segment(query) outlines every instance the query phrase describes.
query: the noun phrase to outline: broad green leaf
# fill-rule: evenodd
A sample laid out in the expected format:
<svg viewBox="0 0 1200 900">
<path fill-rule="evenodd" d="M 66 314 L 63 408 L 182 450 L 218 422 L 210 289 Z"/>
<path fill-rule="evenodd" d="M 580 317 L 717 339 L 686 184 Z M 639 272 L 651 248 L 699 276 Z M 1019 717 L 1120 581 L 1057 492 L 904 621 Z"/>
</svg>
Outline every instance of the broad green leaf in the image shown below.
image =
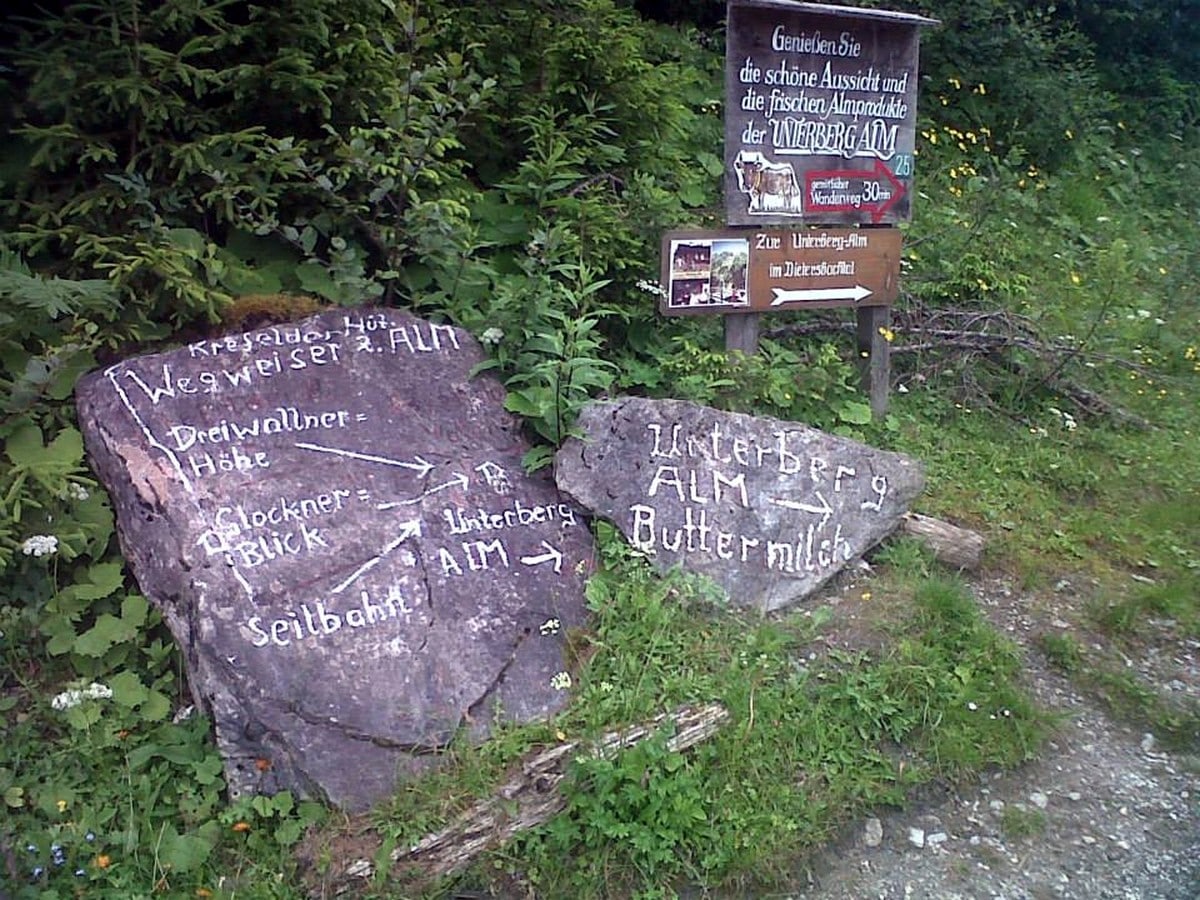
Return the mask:
<svg viewBox="0 0 1200 900">
<path fill-rule="evenodd" d="M 31 468 L 36 466 L 45 448 L 40 427 L 30 422 L 26 422 L 18 426 L 6 440 L 6 453 L 16 466 L 24 468 Z"/>
<path fill-rule="evenodd" d="M 129 671 L 122 671 L 109 678 L 108 685 L 113 693 L 113 700 L 120 705 L 129 708 L 133 708 L 144 702 L 148 696 L 149 692 L 136 673 Z"/>
<path fill-rule="evenodd" d="M 505 401 L 505 408 L 520 415 L 535 417 L 545 414 L 545 403 L 525 392 L 509 392 Z"/>
<path fill-rule="evenodd" d="M 85 702 L 66 710 L 65 717 L 68 723 L 74 728 L 80 730 L 86 730 L 100 721 L 101 711 L 99 704 L 92 702 Z"/>
<path fill-rule="evenodd" d="M 853 401 L 845 401 L 838 409 L 839 420 L 849 424 L 862 425 L 870 424 L 872 420 L 872 414 L 870 406 L 864 403 Z"/>
<path fill-rule="evenodd" d="M 71 426 L 65 426 L 54 438 L 46 448 L 45 459 L 47 463 L 60 470 L 67 471 L 78 467 L 82 463 L 84 451 L 82 435 L 78 430 Z"/>
<path fill-rule="evenodd" d="M 61 616 L 56 616 L 49 619 L 41 625 L 39 630 L 45 635 L 49 636 L 46 646 L 47 651 L 51 656 L 56 656 L 71 652 L 75 644 L 76 633 L 70 621 Z"/>
<path fill-rule="evenodd" d="M 219 781 L 223 772 L 223 764 L 219 755 L 215 753 L 209 753 L 202 759 L 194 763 L 192 770 L 192 776 L 199 785 L 210 785 Z"/>
<path fill-rule="evenodd" d="M 149 606 L 146 598 L 139 594 L 129 594 L 122 603 L 122 619 L 133 627 L 141 627 L 145 622 Z"/>
<path fill-rule="evenodd" d="M 172 228 L 167 233 L 170 242 L 176 247 L 187 252 L 196 258 L 204 255 L 206 246 L 205 237 L 198 231 L 188 228 Z"/>
<path fill-rule="evenodd" d="M 275 808 L 281 816 L 286 816 L 290 814 L 295 805 L 293 796 L 290 791 L 283 791 L 273 796 Z"/>
<path fill-rule="evenodd" d="M 298 819 L 290 819 L 285 821 L 275 829 L 274 836 L 275 840 L 280 846 L 287 847 L 295 843 L 302 835 L 306 827 L 306 823 Z"/>
<path fill-rule="evenodd" d="M 72 512 L 75 523 L 88 537 L 93 557 L 99 557 L 114 532 L 114 520 L 107 496 L 101 488 L 89 488 L 89 496 L 84 500 L 74 502 Z"/>
<path fill-rule="evenodd" d="M 51 398 L 57 400 L 64 400 L 71 396 L 80 377 L 96 367 L 96 358 L 90 349 L 74 352 L 62 358 L 51 376 L 47 389 L 47 395 Z"/>
<path fill-rule="evenodd" d="M 157 859 L 163 867 L 175 872 L 186 872 L 197 868 L 207 860 L 214 844 L 213 837 L 203 831 L 190 834 L 180 834 L 170 825 L 163 824 L 157 849 Z"/>
<path fill-rule="evenodd" d="M 314 293 L 331 300 L 337 300 L 341 292 L 339 287 L 330 275 L 329 271 L 321 263 L 309 261 L 302 264 L 296 268 L 296 274 L 302 290 Z"/>
<path fill-rule="evenodd" d="M 76 599 L 88 601 L 103 598 L 109 596 L 122 586 L 124 582 L 122 564 L 114 562 L 96 563 L 88 568 L 86 582 L 82 580 L 68 588 Z"/>
<path fill-rule="evenodd" d="M 693 207 L 699 207 L 705 204 L 707 197 L 706 193 L 703 188 L 695 184 L 685 184 L 680 187 L 679 192 L 679 197 L 686 206 Z"/>
<path fill-rule="evenodd" d="M 166 718 L 172 709 L 169 698 L 161 692 L 150 690 L 146 700 L 141 706 L 139 711 L 144 718 L 151 721 L 160 721 Z"/>
<path fill-rule="evenodd" d="M 137 628 L 124 620 L 107 613 L 98 618 L 95 625 L 88 631 L 78 637 L 74 646 L 75 651 L 82 655 L 97 658 L 101 657 L 116 644 L 132 640 L 137 634 Z"/>
<path fill-rule="evenodd" d="M 712 177 L 721 177 L 724 171 L 724 163 L 716 154 L 702 152 L 697 154 L 697 158 L 705 172 Z"/>
<path fill-rule="evenodd" d="M 235 295 L 264 294 L 279 294 L 284 288 L 283 282 L 279 274 L 270 268 L 251 267 L 243 264 L 230 255 L 221 258 L 226 262 L 226 267 L 220 278 L 220 285 Z"/>
</svg>

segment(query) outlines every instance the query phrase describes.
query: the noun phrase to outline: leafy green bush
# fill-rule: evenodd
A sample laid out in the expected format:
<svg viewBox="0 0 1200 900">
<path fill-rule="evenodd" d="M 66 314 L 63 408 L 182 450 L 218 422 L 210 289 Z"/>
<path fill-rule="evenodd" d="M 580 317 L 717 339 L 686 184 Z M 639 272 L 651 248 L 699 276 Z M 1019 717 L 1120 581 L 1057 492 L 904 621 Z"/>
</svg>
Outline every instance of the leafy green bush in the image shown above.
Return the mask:
<svg viewBox="0 0 1200 900">
<path fill-rule="evenodd" d="M 705 349 L 689 336 L 680 336 L 675 341 L 668 356 L 661 361 L 660 367 L 665 377 L 665 392 L 677 397 L 732 411 L 770 415 L 831 429 L 841 426 L 861 426 L 871 422 L 871 411 L 857 387 L 858 375 L 833 344 L 814 344 L 799 352 L 769 340 L 762 340 L 759 353 L 750 355 Z"/>
</svg>

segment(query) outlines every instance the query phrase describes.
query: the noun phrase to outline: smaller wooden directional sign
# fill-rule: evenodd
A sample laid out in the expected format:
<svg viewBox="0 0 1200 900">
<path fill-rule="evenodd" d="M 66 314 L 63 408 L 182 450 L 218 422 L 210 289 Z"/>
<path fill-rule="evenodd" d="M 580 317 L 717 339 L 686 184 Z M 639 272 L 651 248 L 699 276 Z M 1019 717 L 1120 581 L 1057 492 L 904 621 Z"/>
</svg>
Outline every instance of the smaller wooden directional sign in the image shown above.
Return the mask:
<svg viewBox="0 0 1200 900">
<path fill-rule="evenodd" d="M 667 232 L 663 238 L 663 289 L 659 308 L 664 315 L 719 314 L 890 305 L 897 296 L 902 236 L 897 228 L 832 228 L 742 229 Z"/>
</svg>

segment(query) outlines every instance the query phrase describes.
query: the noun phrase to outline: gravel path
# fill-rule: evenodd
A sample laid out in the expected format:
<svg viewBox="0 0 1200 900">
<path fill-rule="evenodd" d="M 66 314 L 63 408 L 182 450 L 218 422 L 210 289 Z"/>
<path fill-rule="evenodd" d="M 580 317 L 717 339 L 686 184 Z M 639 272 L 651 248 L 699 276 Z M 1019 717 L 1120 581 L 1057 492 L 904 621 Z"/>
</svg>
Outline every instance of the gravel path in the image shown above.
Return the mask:
<svg viewBox="0 0 1200 900">
<path fill-rule="evenodd" d="M 821 850 L 796 877 L 800 887 L 781 895 L 812 900 L 854 900 L 903 898 L 1041 900 L 1072 897 L 1081 900 L 1200 899 L 1200 747 L 1188 754 L 1164 753 L 1152 737 L 1118 724 L 1047 665 L 1032 645 L 1031 636 L 1043 628 L 1065 627 L 1070 602 L 1055 596 L 1052 603 L 1021 595 L 999 581 L 975 588 L 983 610 L 1026 649 L 1031 690 L 1043 706 L 1064 716 L 1062 726 L 1036 760 L 1015 770 L 988 775 L 975 785 L 857 823 L 842 840 Z M 1148 648 L 1143 658 L 1125 662 L 1176 692 L 1194 696 L 1200 691 L 1195 643 Z M 1173 662 L 1167 673 L 1160 668 L 1163 658 Z"/>
</svg>

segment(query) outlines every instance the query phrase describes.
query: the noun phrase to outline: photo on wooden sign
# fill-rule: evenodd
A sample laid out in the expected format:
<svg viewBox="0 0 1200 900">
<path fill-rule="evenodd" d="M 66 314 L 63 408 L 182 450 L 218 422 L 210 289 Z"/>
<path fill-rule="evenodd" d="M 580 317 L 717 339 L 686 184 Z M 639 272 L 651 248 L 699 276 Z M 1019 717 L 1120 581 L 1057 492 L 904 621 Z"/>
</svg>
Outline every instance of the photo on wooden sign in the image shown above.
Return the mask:
<svg viewBox="0 0 1200 900">
<path fill-rule="evenodd" d="M 749 259 L 749 241 L 745 239 L 719 239 L 715 240 L 680 240 L 671 242 L 668 295 L 668 307 L 674 310 L 703 307 L 748 307 L 747 274 Z"/>
</svg>

